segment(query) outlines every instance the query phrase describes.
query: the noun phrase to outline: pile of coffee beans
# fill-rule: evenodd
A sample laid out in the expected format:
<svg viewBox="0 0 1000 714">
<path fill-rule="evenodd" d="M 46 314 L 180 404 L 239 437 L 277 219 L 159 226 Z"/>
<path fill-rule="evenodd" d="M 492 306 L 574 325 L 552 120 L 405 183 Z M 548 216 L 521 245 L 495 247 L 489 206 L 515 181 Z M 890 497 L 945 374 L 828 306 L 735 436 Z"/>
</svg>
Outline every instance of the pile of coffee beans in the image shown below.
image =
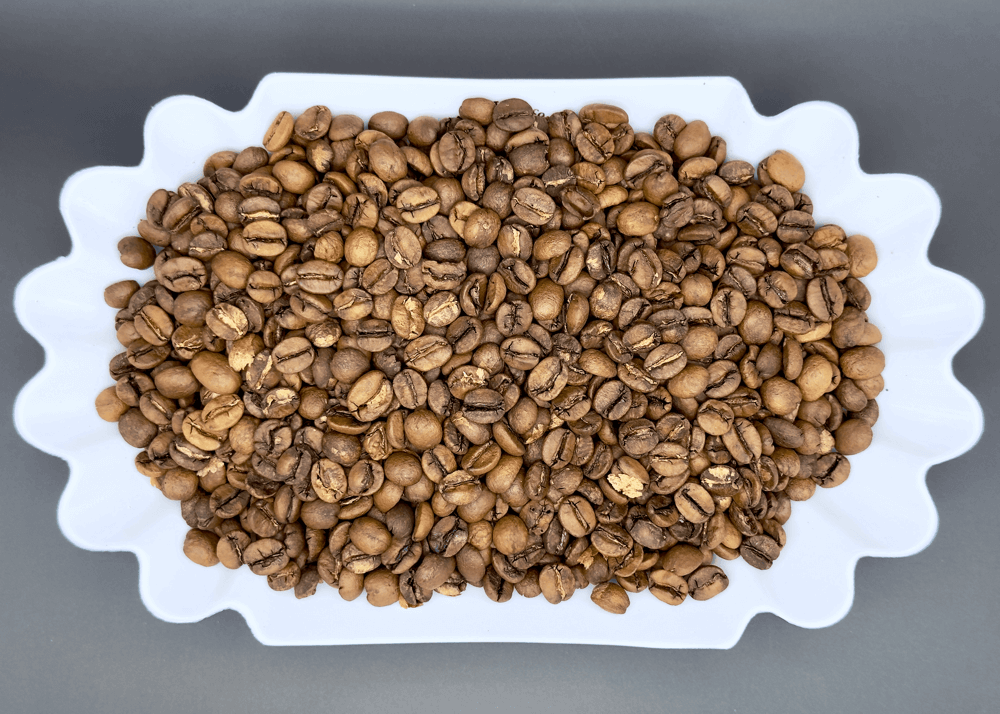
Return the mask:
<svg viewBox="0 0 1000 714">
<path fill-rule="evenodd" d="M 189 530 L 182 549 L 195 564 L 250 569 L 274 588 L 309 597 L 324 582 L 349 601 L 365 593 L 372 605 L 420 606 L 436 592 L 453 597 L 472 585 L 500 603 L 518 594 L 559 603 L 592 584 L 591 600 L 610 613 L 625 613 L 631 594 L 647 590 L 667 604 L 712 598 L 729 584 L 715 557 L 767 570 L 782 552 L 791 504 L 846 481 L 849 456 L 869 447 L 883 385 L 879 330 L 866 319 L 871 296 L 860 280 L 877 265 L 873 241 L 833 225 L 816 225 L 801 163 L 779 149 L 756 165 L 727 157 L 726 142 L 701 121 L 666 114 L 647 132 L 635 132 L 624 109 L 600 103 L 543 116 L 522 99 L 463 101 L 456 118 L 406 117 L 388 110 L 364 120 L 320 106 L 276 116 L 259 145 L 209 156 L 202 179 L 151 195 L 137 233 L 118 243 L 124 265 L 154 271 L 155 280 L 115 282 L 105 293 L 123 350 L 109 364 L 114 384 L 97 396 L 97 409 L 139 453 L 134 464 L 165 497 L 179 502 Z"/>
</svg>

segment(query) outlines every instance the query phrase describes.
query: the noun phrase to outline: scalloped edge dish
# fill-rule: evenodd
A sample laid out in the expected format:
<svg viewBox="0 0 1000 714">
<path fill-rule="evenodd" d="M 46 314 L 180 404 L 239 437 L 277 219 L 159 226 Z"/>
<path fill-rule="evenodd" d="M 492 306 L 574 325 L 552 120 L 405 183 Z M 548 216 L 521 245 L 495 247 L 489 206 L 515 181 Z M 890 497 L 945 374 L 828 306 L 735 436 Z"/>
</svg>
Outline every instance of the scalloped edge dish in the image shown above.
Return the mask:
<svg viewBox="0 0 1000 714">
<path fill-rule="evenodd" d="M 930 264 L 926 251 L 941 216 L 938 195 L 923 179 L 899 174 L 869 175 L 860 170 L 857 127 L 845 109 L 822 101 L 797 105 L 774 117 L 759 116 L 742 86 L 732 78 L 557 80 L 488 80 L 293 74 L 270 74 L 261 81 L 245 109 L 233 113 L 193 96 L 174 96 L 154 105 L 145 122 L 145 154 L 138 167 L 94 167 L 72 175 L 61 190 L 60 208 L 72 240 L 71 254 L 34 269 L 16 286 L 15 309 L 22 326 L 46 349 L 45 366 L 20 391 L 14 410 L 16 428 L 30 445 L 68 461 L 70 474 L 58 508 L 59 528 L 77 547 L 97 551 L 133 551 L 139 560 L 139 591 L 144 604 L 158 619 L 191 623 L 228 608 L 242 613 L 256 638 L 265 644 L 292 645 L 433 642 L 531 642 L 622 645 L 661 648 L 732 648 L 753 616 L 768 611 L 801 628 L 827 627 L 844 617 L 853 601 L 855 564 L 863 556 L 898 557 L 920 552 L 937 533 L 937 513 L 924 481 L 929 467 L 970 450 L 983 431 L 983 415 L 977 400 L 953 377 L 952 356 L 975 335 L 983 320 L 984 298 L 971 281 Z M 299 112 L 316 103 L 364 117 L 391 108 L 409 116 L 450 114 L 467 96 L 522 97 L 544 113 L 603 101 L 625 107 L 636 130 L 648 130 L 666 112 L 703 120 L 728 143 L 729 155 L 756 163 L 778 147 L 794 152 L 807 170 L 806 191 L 815 203 L 817 224 L 834 223 L 871 237 L 879 250 L 879 266 L 865 281 L 873 296 L 869 317 L 882 330 L 886 389 L 878 399 L 881 414 L 871 449 L 852 458 L 852 474 L 846 483 L 794 506 L 783 555 L 768 572 L 755 571 L 740 560 L 725 563 L 731 586 L 715 599 L 669 608 L 652 597 L 636 596 L 626 615 L 618 618 L 595 607 L 585 592 L 556 608 L 539 598 L 496 604 L 472 587 L 460 598 L 437 597 L 419 609 L 373 608 L 362 599 L 345 603 L 327 586 L 305 601 L 274 591 L 246 569 L 202 568 L 185 559 L 180 547 L 187 528 L 177 509 L 133 470 L 134 451 L 94 412 L 94 396 L 109 383 L 106 363 L 119 349 L 112 326 L 114 311 L 102 303 L 106 284 L 137 275 L 119 263 L 115 243 L 133 232 L 152 190 L 200 178 L 203 159 L 216 150 L 257 145 L 278 110 Z M 941 326 L 935 339 L 923 331 L 928 319 Z M 68 387 L 59 377 L 69 372 L 77 376 Z"/>
</svg>

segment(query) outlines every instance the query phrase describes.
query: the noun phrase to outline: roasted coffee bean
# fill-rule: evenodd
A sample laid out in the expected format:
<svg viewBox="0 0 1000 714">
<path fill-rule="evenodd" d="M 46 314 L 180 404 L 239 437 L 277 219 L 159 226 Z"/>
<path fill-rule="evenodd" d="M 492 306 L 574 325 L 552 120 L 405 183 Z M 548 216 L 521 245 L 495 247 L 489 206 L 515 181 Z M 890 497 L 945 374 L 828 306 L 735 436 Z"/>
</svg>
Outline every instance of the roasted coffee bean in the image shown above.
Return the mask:
<svg viewBox="0 0 1000 714">
<path fill-rule="evenodd" d="M 707 600 L 723 592 L 728 586 L 729 582 L 728 578 L 722 570 L 716 566 L 709 565 L 700 568 L 687 578 L 687 582 L 690 595 L 694 600 Z"/>
<path fill-rule="evenodd" d="M 637 458 L 652 451 L 659 441 L 653 422 L 647 419 L 636 419 L 623 423 L 619 431 L 619 442 L 626 453 L 633 457 Z"/>
<path fill-rule="evenodd" d="M 594 530 L 598 524 L 595 512 L 591 504 L 584 497 L 574 495 L 565 500 L 560 506 L 558 512 L 559 522 L 569 535 L 576 537 L 584 537 Z"/>
<path fill-rule="evenodd" d="M 747 563 L 758 569 L 764 570 L 769 569 L 780 553 L 780 548 L 773 538 L 767 535 L 757 535 L 744 540 L 740 547 L 740 554 Z"/>
<path fill-rule="evenodd" d="M 576 579 L 571 569 L 564 564 L 550 564 L 542 568 L 539 574 L 539 584 L 542 594 L 550 603 L 557 604 L 571 598 L 577 587 Z"/>
<path fill-rule="evenodd" d="M 601 554 L 608 558 L 621 558 L 632 550 L 633 540 L 626 530 L 613 523 L 603 524 L 598 525 L 590 536 L 591 543 Z"/>
<path fill-rule="evenodd" d="M 514 214 L 522 220 L 531 225 L 543 225 L 549 222 L 555 213 L 556 207 L 555 201 L 542 190 L 534 188 L 523 188 L 515 191 L 511 201 L 511 207 Z"/>
<path fill-rule="evenodd" d="M 828 488 L 842 484 L 850 474 L 850 463 L 842 453 L 835 454 L 825 454 L 818 459 L 810 477 L 821 487 Z"/>
<path fill-rule="evenodd" d="M 509 556 L 522 551 L 529 545 L 529 533 L 528 528 L 518 515 L 509 514 L 498 520 L 493 529 L 493 546 L 501 553 Z"/>
<path fill-rule="evenodd" d="M 505 411 L 502 395 L 492 389 L 480 388 L 471 391 L 465 395 L 463 402 L 463 412 L 470 421 L 482 424 L 492 424 L 503 418 Z"/>
<path fill-rule="evenodd" d="M 602 582 L 594 587 L 591 593 L 591 600 L 604 610 L 613 614 L 625 614 L 630 602 L 627 592 L 619 585 L 613 582 Z"/>
<path fill-rule="evenodd" d="M 185 537 L 183 548 L 184 554 L 192 561 L 205 567 L 210 567 L 220 562 L 216 552 L 219 539 L 214 533 L 194 529 L 189 531 Z"/>
<path fill-rule="evenodd" d="M 702 523 L 708 520 L 715 512 L 715 503 L 710 493 L 700 485 L 688 483 L 681 487 L 674 495 L 675 504 L 681 516 L 691 523 Z"/>
<path fill-rule="evenodd" d="M 680 605 L 686 598 L 689 593 L 688 581 L 683 577 L 671 571 L 661 569 L 652 571 L 648 576 L 650 592 L 658 599 L 670 605 Z M 696 597 L 692 591 L 692 597 Z"/>
<path fill-rule="evenodd" d="M 644 362 L 644 367 L 652 377 L 658 380 L 669 380 L 678 375 L 687 365 L 688 357 L 683 348 L 677 344 L 663 344 L 651 349 Z"/>
<path fill-rule="evenodd" d="M 391 542 L 391 535 L 383 523 L 373 518 L 363 517 L 352 522 L 349 532 L 350 541 L 365 554 L 372 555 L 379 555 L 387 550 Z"/>
<path fill-rule="evenodd" d="M 624 383 L 617 380 L 611 380 L 600 387 L 595 395 L 593 404 L 595 411 L 603 417 L 610 420 L 618 420 L 622 418 L 631 406 L 632 395 L 630 390 Z"/>
<path fill-rule="evenodd" d="M 280 541 L 270 538 L 263 538 L 247 545 L 243 552 L 243 562 L 248 565 L 253 572 L 258 575 L 271 575 L 278 572 L 288 564 L 289 558 L 284 546 Z"/>
<path fill-rule="evenodd" d="M 800 191 L 805 181 L 805 172 L 800 162 L 789 152 L 779 149 L 761 163 L 770 180 L 786 188 L 791 192 Z"/>
</svg>

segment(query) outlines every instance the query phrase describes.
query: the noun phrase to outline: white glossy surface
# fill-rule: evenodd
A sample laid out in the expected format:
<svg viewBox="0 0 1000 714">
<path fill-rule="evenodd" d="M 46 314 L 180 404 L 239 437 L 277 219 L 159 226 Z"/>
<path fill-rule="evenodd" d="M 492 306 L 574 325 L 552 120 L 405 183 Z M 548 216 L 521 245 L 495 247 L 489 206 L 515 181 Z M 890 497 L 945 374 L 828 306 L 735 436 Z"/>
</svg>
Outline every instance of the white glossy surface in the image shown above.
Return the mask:
<svg viewBox="0 0 1000 714">
<path fill-rule="evenodd" d="M 729 78 L 585 80 L 468 80 L 277 74 L 264 77 L 246 108 L 234 114 L 193 96 L 170 97 L 151 109 L 145 125 L 145 154 L 139 167 L 96 167 L 73 174 L 63 188 L 60 207 L 74 245 L 69 256 L 36 268 L 19 283 L 14 304 L 21 323 L 46 349 L 46 366 L 22 389 L 15 407 L 15 426 L 29 443 L 70 463 L 70 477 L 58 507 L 59 526 L 74 545 L 91 550 L 131 550 L 139 557 L 141 598 L 153 615 L 170 622 L 193 622 L 224 609 L 239 610 L 260 642 L 275 645 L 476 641 L 613 644 L 652 647 L 732 647 L 754 614 L 769 611 L 800 627 L 825 627 L 840 620 L 852 606 L 854 565 L 861 556 L 906 556 L 922 550 L 935 536 L 938 514 L 924 484 L 928 467 L 969 450 L 982 432 L 982 411 L 973 396 L 952 376 L 951 358 L 980 328 L 983 297 L 968 280 L 930 264 L 925 253 L 940 216 L 940 200 L 927 182 L 909 175 L 867 175 L 858 168 L 858 133 L 850 116 L 837 105 L 819 102 L 800 104 L 775 117 L 758 116 L 741 84 Z M 721 563 L 731 579 L 728 590 L 711 601 L 669 608 L 646 593 L 634 595 L 627 616 L 613 616 L 597 608 L 583 592 L 559 607 L 518 597 L 499 607 L 473 587 L 456 600 L 438 596 L 420 609 L 371 608 L 363 598 L 346 604 L 325 584 L 307 601 L 274 591 L 247 570 L 203 569 L 184 558 L 180 546 L 186 529 L 177 504 L 166 500 L 133 469 L 134 450 L 121 441 L 115 425 L 102 422 L 93 411 L 94 396 L 110 383 L 106 363 L 119 349 L 112 327 L 114 311 L 102 303 L 106 284 L 137 275 L 118 262 L 116 241 L 133 232 L 152 190 L 198 179 L 205 156 L 217 150 L 257 144 L 278 110 L 298 112 L 316 103 L 364 117 L 392 108 L 410 116 L 452 114 L 465 96 L 522 97 L 545 113 L 603 100 L 624 107 L 635 129 L 648 131 L 665 112 L 703 120 L 728 142 L 729 157 L 757 162 L 776 148 L 790 149 L 803 162 L 818 224 L 832 222 L 872 237 L 880 253 L 879 268 L 865 280 L 874 298 L 869 314 L 884 336 L 886 391 L 878 398 L 881 414 L 871 449 L 852 458 L 852 475 L 846 484 L 794 505 L 786 547 L 771 571 L 756 571 L 740 561 Z M 58 376 L 74 373 L 70 388 Z"/>
</svg>

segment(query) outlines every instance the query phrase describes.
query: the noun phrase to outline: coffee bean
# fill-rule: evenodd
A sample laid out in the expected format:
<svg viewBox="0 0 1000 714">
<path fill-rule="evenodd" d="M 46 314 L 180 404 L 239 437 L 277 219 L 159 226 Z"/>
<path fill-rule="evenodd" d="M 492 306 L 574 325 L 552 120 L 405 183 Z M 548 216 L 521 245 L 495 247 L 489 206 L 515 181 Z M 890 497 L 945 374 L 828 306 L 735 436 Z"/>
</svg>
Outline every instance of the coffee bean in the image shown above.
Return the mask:
<svg viewBox="0 0 1000 714">
<path fill-rule="evenodd" d="M 378 569 L 364 576 L 364 588 L 368 602 L 377 607 L 383 607 L 397 603 L 401 592 L 397 576 L 390 572 L 382 569 Z"/>
<path fill-rule="evenodd" d="M 840 358 L 840 367 L 845 377 L 856 380 L 870 379 L 879 376 L 885 367 L 885 357 L 878 348 L 871 346 L 863 346 L 847 350 Z"/>
<path fill-rule="evenodd" d="M 835 431 L 836 447 L 838 452 L 845 455 L 853 455 L 867 449 L 873 438 L 872 428 L 868 423 L 860 419 L 851 419 L 842 423 Z"/>
<path fill-rule="evenodd" d="M 603 524 L 598 525 L 590 536 L 591 543 L 595 549 L 607 558 L 621 558 L 632 550 L 633 538 L 621 527 L 613 523 Z"/>
<path fill-rule="evenodd" d="M 591 600 L 604 610 L 613 614 L 624 614 L 630 604 L 628 594 L 621 586 L 616 583 L 610 582 L 604 582 L 595 586 L 591 593 Z"/>
<path fill-rule="evenodd" d="M 768 535 L 757 535 L 744 540 L 740 548 L 740 554 L 748 564 L 758 569 L 764 570 L 769 569 L 780 553 L 780 549 L 777 543 Z"/>
<path fill-rule="evenodd" d="M 186 534 L 183 546 L 183 552 L 190 560 L 205 567 L 210 567 L 218 563 L 219 559 L 215 552 L 219 538 L 213 533 L 192 529 Z"/>
<path fill-rule="evenodd" d="M 692 598 L 696 600 L 707 600 L 721 593 L 728 587 L 729 579 L 721 569 L 716 566 L 709 565 L 698 569 L 687 579 L 688 590 Z"/>
<path fill-rule="evenodd" d="M 277 540 L 269 538 L 263 538 L 246 546 L 243 552 L 243 560 L 256 575 L 270 575 L 278 572 L 288 564 L 289 558 L 282 543 Z"/>
<path fill-rule="evenodd" d="M 430 449 L 441 443 L 443 434 L 441 422 L 431 411 L 424 409 L 419 409 L 405 418 L 404 427 L 406 440 L 417 450 Z"/>
<path fill-rule="evenodd" d="M 533 225 L 543 225 L 552 219 L 556 208 L 554 200 L 542 191 L 534 188 L 523 188 L 515 191 L 511 201 L 511 208 L 516 216 L 527 223 Z"/>
<path fill-rule="evenodd" d="M 734 327 L 742 322 L 746 314 L 747 306 L 746 300 L 742 293 L 730 287 L 723 287 L 716 292 L 711 301 L 711 309 L 713 318 L 717 326 L 724 328 Z"/>
<path fill-rule="evenodd" d="M 848 477 L 850 473 L 850 463 L 842 453 L 836 454 L 827 454 L 819 458 L 810 477 L 821 487 L 830 488 L 842 484 Z"/>
<path fill-rule="evenodd" d="M 843 311 L 845 302 L 842 292 L 836 280 L 831 275 L 810 280 L 806 293 L 807 305 L 819 321 L 830 322 L 840 316 Z"/>
<path fill-rule="evenodd" d="M 493 534 L 493 545 L 497 550 L 505 555 L 512 555 L 525 549 L 528 544 L 528 528 L 518 516 L 510 514 L 503 517 L 494 525 Z"/>
<path fill-rule="evenodd" d="M 681 487 L 674 496 L 676 506 L 682 517 L 692 523 L 702 523 L 708 520 L 715 512 L 715 505 L 711 495 L 704 487 L 689 483 Z"/>
<path fill-rule="evenodd" d="M 677 398 L 692 398 L 703 392 L 708 386 L 709 374 L 705 368 L 696 364 L 688 364 L 679 372 L 667 382 L 667 387 L 671 395 Z"/>
<path fill-rule="evenodd" d="M 594 397 L 594 408 L 597 413 L 610 420 L 618 420 L 622 418 L 631 406 L 632 395 L 630 390 L 623 382 L 612 380 L 602 385 Z"/>
<path fill-rule="evenodd" d="M 576 579 L 571 569 L 565 565 L 559 564 L 550 564 L 542 568 L 539 574 L 539 584 L 542 594 L 550 603 L 557 604 L 571 598 L 577 588 Z"/>
<path fill-rule="evenodd" d="M 699 476 L 701 485 L 712 494 L 723 497 L 735 495 L 739 490 L 740 475 L 736 468 L 728 464 L 718 464 L 707 467 Z"/>
<path fill-rule="evenodd" d="M 619 443 L 630 456 L 637 458 L 651 452 L 656 446 L 660 442 L 653 423 L 647 419 L 635 419 L 624 423 L 619 430 Z"/>
<path fill-rule="evenodd" d="M 384 524 L 374 518 L 364 517 L 352 522 L 349 533 L 350 541 L 365 554 L 372 555 L 380 555 L 390 546 L 391 536 Z"/>
<path fill-rule="evenodd" d="M 405 190 L 396 198 L 395 207 L 400 210 L 403 220 L 411 224 L 420 224 L 427 221 L 438 213 L 441 207 L 439 194 L 431 187 L 413 187 Z"/>
<path fill-rule="evenodd" d="M 229 532 L 218 540 L 216 551 L 217 558 L 222 565 L 228 569 L 239 569 L 243 564 L 243 554 L 246 548 L 251 542 L 250 538 L 243 530 L 234 530 Z"/>
<path fill-rule="evenodd" d="M 505 411 L 502 396 L 494 390 L 481 388 L 472 390 L 464 396 L 463 411 L 469 420 L 481 424 L 492 424 L 503 418 Z"/>
<path fill-rule="evenodd" d="M 667 570 L 654 570 L 649 576 L 649 590 L 658 599 L 670 605 L 680 605 L 689 594 L 689 584 L 682 576 Z M 695 597 L 695 593 L 691 592 L 692 597 Z"/>
<path fill-rule="evenodd" d="M 763 166 L 771 180 L 793 192 L 801 190 L 805 180 L 805 172 L 800 162 L 789 152 L 782 150 L 778 150 L 770 156 L 763 162 Z"/>
<path fill-rule="evenodd" d="M 560 505 L 558 513 L 559 521 L 568 534 L 574 537 L 584 537 L 594 530 L 597 525 L 596 515 L 593 508 L 589 502 L 581 496 L 571 496 Z"/>
<path fill-rule="evenodd" d="M 139 409 L 132 408 L 127 410 L 118 417 L 118 424 L 119 432 L 124 440 L 130 445 L 137 448 L 145 448 L 152 441 L 158 430 L 156 426 L 145 417 Z"/>
<path fill-rule="evenodd" d="M 492 111 L 492 121 L 501 129 L 508 132 L 517 132 L 528 128 L 534 120 L 534 113 L 532 108 L 524 99 L 512 98 L 497 102 Z"/>
<path fill-rule="evenodd" d="M 326 134 L 330 130 L 333 117 L 329 109 L 321 104 L 309 108 L 296 118 L 293 123 L 293 131 L 295 135 L 307 141 L 313 141 Z"/>
<path fill-rule="evenodd" d="M 424 335 L 410 342 L 404 350 L 405 361 L 414 369 L 423 372 L 428 372 L 445 364 L 452 355 L 451 345 L 442 337 L 435 335 Z"/>
</svg>

